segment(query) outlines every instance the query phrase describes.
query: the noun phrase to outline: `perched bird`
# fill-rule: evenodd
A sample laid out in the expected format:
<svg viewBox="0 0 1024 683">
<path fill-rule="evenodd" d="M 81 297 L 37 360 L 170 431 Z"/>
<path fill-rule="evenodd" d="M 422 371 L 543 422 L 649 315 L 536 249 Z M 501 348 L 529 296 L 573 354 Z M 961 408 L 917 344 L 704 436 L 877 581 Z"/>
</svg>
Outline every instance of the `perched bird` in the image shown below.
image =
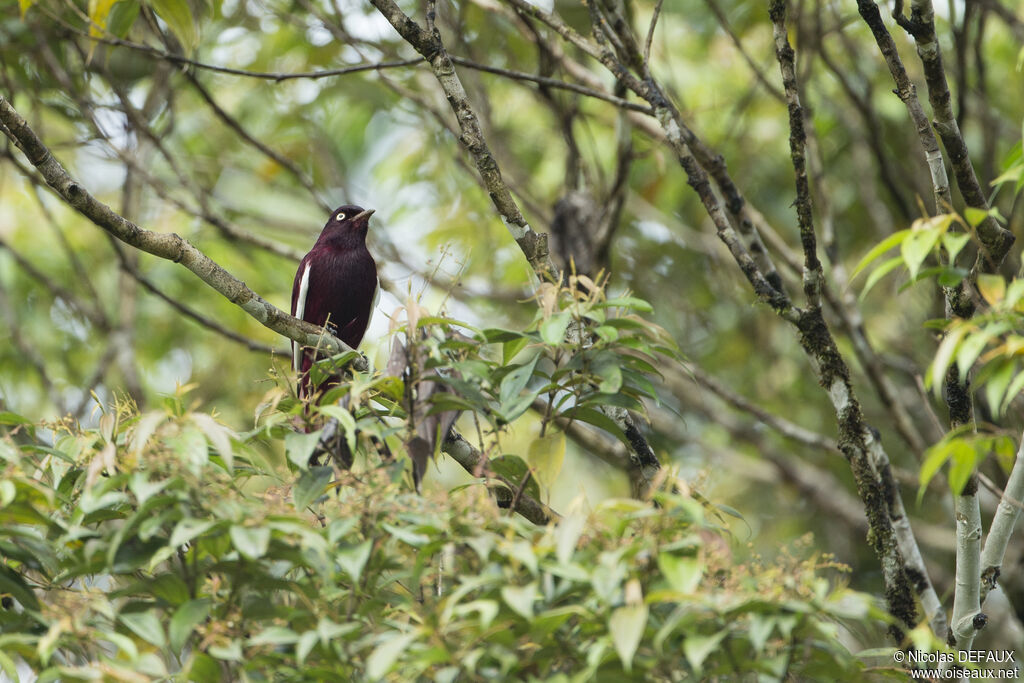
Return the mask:
<svg viewBox="0 0 1024 683">
<path fill-rule="evenodd" d="M 326 327 L 337 337 L 353 348 L 359 345 L 367 328 L 379 297 L 379 284 L 375 262 L 365 244 L 370 218 L 374 210 L 346 204 L 333 211 L 311 251 L 301 260 L 293 285 L 291 311 L 293 316 L 314 324 Z M 330 378 L 314 388 L 310 386 L 309 369 L 316 360 L 314 349 L 302 346 L 292 341 L 293 369 L 300 374 L 300 396 L 304 398 L 331 384 Z"/>
</svg>

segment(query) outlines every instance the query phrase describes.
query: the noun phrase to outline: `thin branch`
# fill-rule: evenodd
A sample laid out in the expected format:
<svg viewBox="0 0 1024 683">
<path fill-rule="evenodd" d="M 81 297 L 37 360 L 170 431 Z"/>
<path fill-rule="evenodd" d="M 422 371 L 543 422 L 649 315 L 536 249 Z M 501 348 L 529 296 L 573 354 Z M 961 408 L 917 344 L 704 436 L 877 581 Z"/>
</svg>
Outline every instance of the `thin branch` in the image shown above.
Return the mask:
<svg viewBox="0 0 1024 683">
<path fill-rule="evenodd" d="M 821 262 L 818 257 L 811 205 L 811 196 L 806 161 L 806 149 L 807 141 L 804 126 L 805 115 L 799 97 L 795 65 L 795 53 L 789 43 L 785 22 L 785 0 L 772 0 L 769 11 L 773 25 L 776 53 L 780 68 L 789 115 L 790 143 L 790 152 L 796 183 L 796 205 L 798 222 L 804 254 L 803 283 L 809 306 L 813 309 L 820 309 L 822 283 L 824 279 Z"/>
<path fill-rule="evenodd" d="M 186 77 L 217 117 L 244 141 L 286 170 L 306 189 L 326 214 L 336 208 L 324 201 L 316 190 L 310 177 L 290 160 L 272 149 L 251 134 L 233 117 L 222 108 L 215 100 L 212 95 L 199 81 L 195 76 L 186 72 Z"/>
<path fill-rule="evenodd" d="M 785 102 L 785 97 L 775 84 L 770 81 L 758 64 L 749 53 L 738 36 L 733 29 L 717 0 L 705 0 L 706 4 L 715 16 L 721 28 L 728 36 L 748 67 L 754 75 L 759 84 L 775 99 Z"/>
<path fill-rule="evenodd" d="M 653 110 L 648 106 L 621 98 L 596 89 L 556 79 L 513 70 L 484 65 L 469 59 L 457 56 L 450 56 L 451 61 L 456 64 L 479 71 L 503 76 L 510 79 L 526 81 L 553 88 L 565 90 L 611 103 L 620 108 L 653 116 Z"/>
<path fill-rule="evenodd" d="M 453 428 L 442 444 L 442 450 L 474 477 L 485 476 L 496 479 L 507 485 L 512 492 L 517 490 L 518 482 L 512 482 L 492 472 L 486 470 L 486 464 L 484 456 Z M 560 518 L 557 512 L 523 492 L 519 491 L 512 508 L 516 512 L 535 524 L 545 525 Z"/>
<path fill-rule="evenodd" d="M 981 592 L 978 599 L 982 605 L 987 595 L 997 584 L 1006 550 L 1018 519 L 1021 513 L 1024 496 L 1024 435 L 1022 435 L 1021 442 L 1017 452 L 1014 464 L 989 529 L 981 554 Z"/>
<path fill-rule="evenodd" d="M 36 344 L 32 343 L 22 335 L 22 329 L 7 292 L 0 281 L 0 310 L 6 323 L 7 331 L 11 341 L 23 360 L 36 372 L 47 395 L 60 412 L 64 412 L 66 407 L 46 367 L 46 361 L 40 353 Z"/>
<path fill-rule="evenodd" d="M 982 528 L 980 508 L 978 501 L 978 486 L 976 477 L 972 477 L 963 490 L 955 498 L 956 526 L 955 592 L 951 623 L 950 641 L 961 651 L 969 650 L 977 631 L 985 625 L 987 618 L 980 610 L 981 574 L 981 544 Z"/>
<path fill-rule="evenodd" d="M 643 56 L 643 62 L 649 63 L 651 48 L 656 27 L 662 8 L 664 0 L 657 0 L 652 15 L 644 45 Z"/>
<path fill-rule="evenodd" d="M 0 236 L 0 249 L 4 249 L 9 253 L 20 268 L 32 278 L 40 283 L 57 299 L 64 301 L 69 308 L 77 312 L 91 324 L 102 330 L 111 329 L 111 324 L 105 313 L 98 307 L 98 299 L 88 306 L 74 293 L 69 289 L 53 280 L 35 266 L 4 239 Z"/>
<path fill-rule="evenodd" d="M 123 47 L 150 55 L 155 59 L 164 60 L 180 66 L 189 66 L 199 69 L 223 74 L 277 82 L 299 79 L 317 79 L 341 76 L 371 71 L 378 71 L 420 64 L 424 59 L 418 58 L 363 64 L 333 69 L 327 69 L 305 72 L 269 72 L 253 71 L 216 65 L 189 58 L 155 47 L 111 36 L 95 36 L 74 26 L 66 25 L 68 29 L 92 41 L 112 46 Z"/>
<path fill-rule="evenodd" d="M 786 419 L 761 408 L 730 389 L 693 362 L 687 362 L 683 369 L 698 384 L 707 389 L 737 410 L 750 414 L 763 424 L 787 438 L 817 450 L 841 454 L 837 442 L 819 433 L 809 430 Z M 683 372 L 669 372 L 665 379 L 675 394 L 685 393 Z"/>
<path fill-rule="evenodd" d="M 167 294 L 141 273 L 135 264 L 129 261 L 126 253 L 119 243 L 111 239 L 120 260 L 122 269 L 145 289 L 162 300 L 184 316 L 193 320 L 202 326 L 232 341 L 242 345 L 248 350 L 261 353 L 288 355 L 287 350 L 280 349 L 255 341 L 236 332 L 222 325 L 218 322 L 199 313 L 185 304 Z"/>
</svg>

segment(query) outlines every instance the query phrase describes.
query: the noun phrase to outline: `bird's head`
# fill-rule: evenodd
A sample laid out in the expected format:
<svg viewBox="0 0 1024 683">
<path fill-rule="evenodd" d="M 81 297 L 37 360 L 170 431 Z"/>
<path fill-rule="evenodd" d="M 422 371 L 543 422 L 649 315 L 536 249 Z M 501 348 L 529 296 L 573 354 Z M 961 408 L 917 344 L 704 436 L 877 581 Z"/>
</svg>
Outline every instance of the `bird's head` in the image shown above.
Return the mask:
<svg viewBox="0 0 1024 683">
<path fill-rule="evenodd" d="M 327 239 L 333 242 L 338 242 L 349 244 L 363 242 L 367 234 L 370 216 L 374 213 L 374 209 L 366 209 L 353 205 L 344 205 L 334 210 L 329 217 L 321 234 L 321 240 Z"/>
</svg>

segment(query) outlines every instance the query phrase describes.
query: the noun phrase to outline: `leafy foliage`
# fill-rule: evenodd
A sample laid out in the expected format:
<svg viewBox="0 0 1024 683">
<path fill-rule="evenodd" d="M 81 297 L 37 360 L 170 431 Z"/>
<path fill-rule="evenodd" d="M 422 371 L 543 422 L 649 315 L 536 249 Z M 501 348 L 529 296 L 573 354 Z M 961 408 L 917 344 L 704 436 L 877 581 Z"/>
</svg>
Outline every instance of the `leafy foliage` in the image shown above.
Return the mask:
<svg viewBox="0 0 1024 683">
<path fill-rule="evenodd" d="M 315 428 L 326 418 L 338 419 L 354 452 L 356 434 L 386 440 L 401 435 L 396 447 L 409 443 L 417 422 L 440 413 L 467 413 L 480 423 L 481 448 L 490 458 L 491 469 L 537 498 L 539 483 L 546 492 L 557 481 L 566 450 L 564 430 L 575 420 L 596 427 L 629 447 L 625 434 L 602 410 L 612 405 L 644 413 L 646 400 L 659 401 L 654 382 L 660 374 L 657 368 L 680 358 L 673 339 L 658 326 L 638 316 L 637 311 L 652 311 L 650 304 L 634 296 L 607 297 L 603 288 L 586 276 L 571 276 L 567 285 L 543 284 L 539 290 L 536 316 L 522 331 L 479 327 L 433 314 L 410 298 L 404 308 L 405 323 L 396 324 L 396 344 L 404 350 L 399 367 L 390 369 L 391 374 L 351 372 L 351 380 L 325 392 L 312 407 L 294 399 L 294 391 L 283 388 L 264 398 L 262 430 L 285 428 L 293 420 L 308 416 Z M 531 407 L 540 414 L 539 434 L 518 453 L 509 452 L 501 439 L 511 426 L 524 423 L 532 431 Z M 287 434 L 289 460 L 298 467 L 307 460 L 321 432 L 317 429 L 305 435 Z M 318 362 L 323 370 L 312 373 L 314 378 L 336 372 L 348 358 L 345 354 Z M 445 391 L 425 391 L 428 383 L 444 386 Z"/>
<path fill-rule="evenodd" d="M 15 658 L 22 658 L 46 680 L 239 680 L 417 679 L 674 680 L 684 675 L 788 674 L 811 680 L 823 672 L 849 680 L 864 677 L 863 664 L 836 637 L 843 624 L 869 628 L 883 618 L 872 600 L 822 577 L 833 565 L 813 556 L 768 564 L 735 562 L 735 545 L 713 510 L 683 495 L 660 491 L 654 503 L 609 499 L 588 514 L 576 509 L 552 527 L 539 528 L 497 510 L 477 487 L 433 499 L 412 495 L 387 466 L 346 475 L 331 485 L 316 472 L 298 482 L 275 454 L 283 445 L 263 433 L 241 438 L 204 413 L 184 409 L 182 400 L 170 400 L 165 410 L 135 416 L 124 404 L 110 413 L 106 429 L 83 430 L 54 423 L 52 447 L 39 438 L 43 431 L 7 415 L 8 434 L 0 442 L 5 481 L 0 489 L 0 591 L 8 600 L 0 614 L 0 667 L 12 676 Z M 116 466 L 107 467 L 109 449 L 116 453 Z"/>
</svg>

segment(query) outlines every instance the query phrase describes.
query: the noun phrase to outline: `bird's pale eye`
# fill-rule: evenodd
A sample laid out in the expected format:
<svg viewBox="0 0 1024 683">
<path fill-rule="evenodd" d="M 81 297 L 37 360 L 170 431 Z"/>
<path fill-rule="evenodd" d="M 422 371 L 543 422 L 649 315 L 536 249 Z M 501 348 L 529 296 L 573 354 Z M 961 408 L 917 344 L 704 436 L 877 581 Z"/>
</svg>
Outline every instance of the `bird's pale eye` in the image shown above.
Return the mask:
<svg viewBox="0 0 1024 683">
<path fill-rule="evenodd" d="M 343 212 L 339 212 L 335 217 L 337 221 L 341 221 L 345 220 L 346 216 L 347 215 Z"/>
</svg>

